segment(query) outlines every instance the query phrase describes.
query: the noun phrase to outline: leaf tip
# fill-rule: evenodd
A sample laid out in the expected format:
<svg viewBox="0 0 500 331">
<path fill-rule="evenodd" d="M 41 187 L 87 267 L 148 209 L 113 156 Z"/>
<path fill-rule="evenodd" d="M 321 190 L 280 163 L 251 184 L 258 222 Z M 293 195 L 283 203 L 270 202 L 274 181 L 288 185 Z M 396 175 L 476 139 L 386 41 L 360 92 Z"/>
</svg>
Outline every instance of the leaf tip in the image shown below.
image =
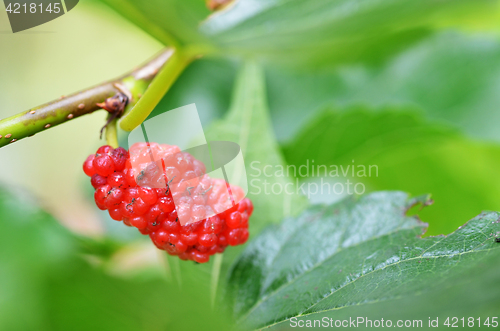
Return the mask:
<svg viewBox="0 0 500 331">
<path fill-rule="evenodd" d="M 411 209 L 417 206 L 421 207 L 417 210 L 419 211 L 423 209 L 424 207 L 432 205 L 435 201 L 431 198 L 431 194 L 425 194 L 409 199 L 405 207 L 405 215 L 410 217 L 410 213 L 409 213 Z"/>
</svg>

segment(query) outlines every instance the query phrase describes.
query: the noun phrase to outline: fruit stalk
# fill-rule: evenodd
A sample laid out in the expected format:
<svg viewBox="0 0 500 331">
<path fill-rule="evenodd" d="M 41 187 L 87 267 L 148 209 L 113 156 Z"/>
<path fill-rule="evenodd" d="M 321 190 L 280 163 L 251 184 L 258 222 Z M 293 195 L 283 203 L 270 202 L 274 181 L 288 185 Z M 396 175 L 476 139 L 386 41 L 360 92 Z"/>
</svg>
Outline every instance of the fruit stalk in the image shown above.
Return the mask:
<svg viewBox="0 0 500 331">
<path fill-rule="evenodd" d="M 131 131 L 143 123 L 173 84 L 181 73 L 194 58 L 194 56 L 189 55 L 180 50 L 176 50 L 172 55 L 169 60 L 160 70 L 149 86 L 148 89 L 142 98 L 138 99 L 137 104 L 128 111 L 126 110 L 124 114 L 118 121 L 120 128 L 126 131 Z"/>
<path fill-rule="evenodd" d="M 134 71 L 116 79 L 76 93 L 68 96 L 63 96 L 57 100 L 41 105 L 0 121 L 0 147 L 7 145 L 76 118 L 93 112 L 101 108 L 96 104 L 104 102 L 107 98 L 111 97 L 125 89 L 133 97 L 129 102 L 128 109 L 132 108 L 137 102 L 163 66 L 170 62 L 176 52 L 173 48 L 167 48 L 154 58 Z"/>
<path fill-rule="evenodd" d="M 106 128 L 106 138 L 107 144 L 114 148 L 118 148 L 119 146 L 117 134 L 117 120 L 112 120 L 114 121 L 110 122 Z"/>
</svg>

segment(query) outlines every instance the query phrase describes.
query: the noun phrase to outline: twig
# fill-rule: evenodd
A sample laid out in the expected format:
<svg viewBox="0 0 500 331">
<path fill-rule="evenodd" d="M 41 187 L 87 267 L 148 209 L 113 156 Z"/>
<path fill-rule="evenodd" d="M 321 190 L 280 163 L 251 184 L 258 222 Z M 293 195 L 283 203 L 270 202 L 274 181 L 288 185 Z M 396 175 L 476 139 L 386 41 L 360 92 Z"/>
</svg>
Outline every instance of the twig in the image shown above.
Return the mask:
<svg viewBox="0 0 500 331">
<path fill-rule="evenodd" d="M 119 78 L 79 92 L 68 96 L 64 96 L 56 100 L 31 109 L 0 121 L 0 147 L 4 146 L 53 127 L 83 115 L 91 113 L 101 108 L 97 104 L 102 102 L 118 93 L 122 92 L 123 86 L 127 88 L 132 96 L 129 106 L 133 107 L 162 67 L 172 56 L 175 52 L 173 48 L 167 48 L 154 58 L 134 71 Z"/>
</svg>

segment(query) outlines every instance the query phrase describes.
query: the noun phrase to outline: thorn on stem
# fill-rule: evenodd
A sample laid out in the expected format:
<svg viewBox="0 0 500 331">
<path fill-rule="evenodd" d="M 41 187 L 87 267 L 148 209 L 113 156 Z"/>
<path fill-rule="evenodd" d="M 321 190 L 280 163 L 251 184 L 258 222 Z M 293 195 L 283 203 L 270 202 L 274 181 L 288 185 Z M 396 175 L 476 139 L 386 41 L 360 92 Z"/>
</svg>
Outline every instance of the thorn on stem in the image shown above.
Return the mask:
<svg viewBox="0 0 500 331">
<path fill-rule="evenodd" d="M 118 117 L 119 116 L 123 113 L 124 109 L 128 102 L 128 98 L 124 93 L 118 92 L 118 93 L 111 97 L 106 99 L 103 103 L 97 103 L 96 105 L 107 111 L 112 114 L 116 113 Z"/>
<path fill-rule="evenodd" d="M 97 103 L 96 105 L 109 112 L 110 114 L 106 123 L 102 128 L 100 132 L 100 139 L 102 139 L 102 135 L 104 130 L 114 119 L 118 118 L 122 115 L 127 104 L 129 99 L 124 93 L 118 92 L 113 96 L 107 99 L 102 103 Z"/>
<path fill-rule="evenodd" d="M 111 114 L 108 118 L 108 119 L 104 126 L 101 128 L 100 133 L 100 139 L 102 139 L 102 137 L 103 133 L 106 128 L 112 121 L 118 117 L 116 112 L 115 114 Z"/>
</svg>

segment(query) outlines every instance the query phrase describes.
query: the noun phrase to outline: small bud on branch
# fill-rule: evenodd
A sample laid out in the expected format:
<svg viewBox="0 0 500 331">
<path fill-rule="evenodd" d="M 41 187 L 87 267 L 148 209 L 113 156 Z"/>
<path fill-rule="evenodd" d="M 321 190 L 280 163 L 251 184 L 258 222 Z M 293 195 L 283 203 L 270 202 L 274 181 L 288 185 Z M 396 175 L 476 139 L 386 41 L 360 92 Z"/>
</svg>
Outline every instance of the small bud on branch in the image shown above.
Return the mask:
<svg viewBox="0 0 500 331">
<path fill-rule="evenodd" d="M 58 99 L 18 114 L 0 121 L 0 147 L 51 128 L 80 116 L 91 113 L 102 108 L 99 104 L 106 103 L 107 99 L 123 93 L 126 97 L 129 105 L 134 105 L 137 103 L 138 95 L 144 94 L 145 90 L 159 71 L 169 60 L 175 52 L 173 48 L 167 48 L 154 58 L 147 63 L 132 72 L 117 79 L 76 93 L 68 96 L 64 96 Z M 120 111 L 123 113 L 125 107 Z"/>
</svg>

